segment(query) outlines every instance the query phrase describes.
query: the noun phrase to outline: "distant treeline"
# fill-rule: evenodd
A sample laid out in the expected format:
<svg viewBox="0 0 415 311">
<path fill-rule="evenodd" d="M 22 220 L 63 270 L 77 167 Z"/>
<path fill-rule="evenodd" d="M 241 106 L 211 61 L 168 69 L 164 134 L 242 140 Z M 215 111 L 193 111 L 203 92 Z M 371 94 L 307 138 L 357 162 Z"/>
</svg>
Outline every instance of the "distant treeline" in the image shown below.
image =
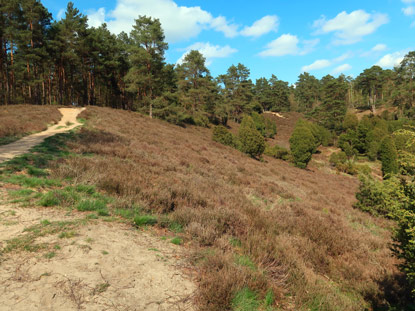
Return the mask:
<svg viewBox="0 0 415 311">
<path fill-rule="evenodd" d="M 0 65 L 0 104 L 69 104 L 106 106 L 144 112 L 177 124 L 190 123 L 201 125 L 212 123 L 226 123 L 229 118 L 240 122 L 243 115 L 266 110 L 277 111 L 295 110 L 305 112 L 331 130 L 335 130 L 341 123 L 348 108 L 369 108 L 373 110 L 382 105 L 396 106 L 400 115 L 415 116 L 414 84 L 415 68 L 415 51 L 407 54 L 400 66 L 392 70 L 384 70 L 377 65 L 365 70 L 355 79 L 341 75 L 337 78 L 327 75 L 320 80 L 307 73 L 301 74 L 294 86 L 280 80 L 274 74 L 270 79 L 260 78 L 255 83 L 249 78 L 250 70 L 242 64 L 232 65 L 226 73 L 215 78 L 211 76 L 206 66 L 204 57 L 197 51 L 188 52 L 181 65 L 166 64 L 164 54 L 168 47 L 159 19 L 143 16 L 138 17 L 130 34 L 113 35 L 104 24 L 98 28 L 89 27 L 87 18 L 69 1 L 64 18 L 55 22 L 46 8 L 38 0 L 9 0 L 0 2 L 0 40 L 1 44 Z"/>
</svg>

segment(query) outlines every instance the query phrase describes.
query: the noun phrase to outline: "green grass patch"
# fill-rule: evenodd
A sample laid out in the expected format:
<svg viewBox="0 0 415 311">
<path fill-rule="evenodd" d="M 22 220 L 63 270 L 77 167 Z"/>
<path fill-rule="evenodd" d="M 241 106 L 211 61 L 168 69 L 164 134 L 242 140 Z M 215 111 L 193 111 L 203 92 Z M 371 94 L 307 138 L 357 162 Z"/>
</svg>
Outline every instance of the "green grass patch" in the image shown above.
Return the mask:
<svg viewBox="0 0 415 311">
<path fill-rule="evenodd" d="M 151 215 L 138 215 L 134 217 L 134 221 L 135 225 L 139 227 L 142 226 L 151 226 L 156 224 L 157 222 L 157 218 Z"/>
<path fill-rule="evenodd" d="M 52 187 L 61 186 L 62 185 L 60 181 L 58 180 L 35 177 L 32 177 L 24 175 L 13 175 L 6 177 L 2 178 L 2 181 L 9 183 L 16 184 L 24 187 L 33 188 L 37 188 Z"/>
<path fill-rule="evenodd" d="M 71 189 L 69 188 L 70 189 L 65 188 L 65 189 L 52 190 L 44 194 L 38 203 L 42 206 L 48 207 L 51 206 L 70 206 L 76 204 L 80 199 L 80 195 Z"/>
<path fill-rule="evenodd" d="M 106 203 L 100 200 L 94 200 L 86 199 L 84 200 L 83 200 L 77 204 L 76 209 L 79 211 L 103 211 L 107 209 L 106 204 Z"/>
<path fill-rule="evenodd" d="M 46 257 L 44 258 L 51 259 L 56 256 L 56 253 L 54 252 L 49 252 L 43 256 Z"/>
<path fill-rule="evenodd" d="M 26 197 L 31 196 L 35 191 L 31 189 L 29 189 L 23 188 L 25 189 L 13 190 L 8 191 L 8 195 L 13 198 Z"/>
<path fill-rule="evenodd" d="M 245 287 L 241 290 L 237 292 L 232 300 L 232 311 L 256 311 L 259 309 L 260 305 L 258 298 L 256 293 Z"/>
<path fill-rule="evenodd" d="M 176 245 L 181 245 L 183 243 L 183 239 L 179 237 L 174 237 L 174 238 L 170 240 L 170 242 Z"/>
<path fill-rule="evenodd" d="M 235 247 L 241 247 L 242 245 L 241 241 L 237 238 L 232 237 L 229 241 L 232 246 Z"/>
<path fill-rule="evenodd" d="M 20 139 L 23 136 L 16 136 L 12 135 L 14 136 L 9 136 L 1 137 L 0 140 L 0 146 L 2 145 L 6 145 L 14 142 Z"/>
<path fill-rule="evenodd" d="M 27 171 L 29 175 L 37 177 L 44 177 L 49 175 L 50 174 L 43 169 L 37 168 L 32 166 L 28 166 L 28 167 Z"/>
<path fill-rule="evenodd" d="M 57 236 L 61 239 L 67 239 L 72 238 L 78 235 L 77 234 L 75 231 L 71 230 L 72 231 L 64 231 L 62 232 Z"/>
<path fill-rule="evenodd" d="M 182 225 L 176 222 L 171 222 L 169 226 L 169 230 L 176 233 L 182 233 L 184 230 Z"/>
<path fill-rule="evenodd" d="M 256 270 L 256 266 L 254 262 L 247 256 L 243 255 L 236 255 L 235 258 L 235 262 L 237 265 L 247 267 L 251 269 L 252 270 Z"/>
</svg>

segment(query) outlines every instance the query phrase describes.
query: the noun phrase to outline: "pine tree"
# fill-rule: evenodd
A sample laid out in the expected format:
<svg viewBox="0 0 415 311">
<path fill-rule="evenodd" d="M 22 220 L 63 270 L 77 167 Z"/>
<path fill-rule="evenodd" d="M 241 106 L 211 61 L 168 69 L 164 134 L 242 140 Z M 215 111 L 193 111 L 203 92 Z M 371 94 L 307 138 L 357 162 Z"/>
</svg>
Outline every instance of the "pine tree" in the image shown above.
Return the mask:
<svg viewBox="0 0 415 311">
<path fill-rule="evenodd" d="M 138 107 L 143 103 L 148 106 L 149 116 L 152 117 L 152 101 L 163 92 L 160 83 L 164 62 L 164 55 L 165 51 L 168 47 L 160 21 L 146 16 L 140 16 L 135 21 L 129 40 L 130 44 L 129 48 L 131 67 L 125 77 L 125 81 L 129 92 L 136 94 L 135 98 L 139 101 Z"/>
<path fill-rule="evenodd" d="M 218 91 L 208 69 L 206 68 L 205 59 L 199 51 L 191 50 L 184 58 L 182 64 L 177 67 L 178 79 L 178 89 L 179 99 L 184 108 L 192 114 L 195 118 L 200 120 L 199 122 L 206 123 L 206 121 L 202 122 L 201 117 L 203 120 L 205 116 L 212 120 L 216 110 L 216 102 L 218 98 Z"/>
</svg>

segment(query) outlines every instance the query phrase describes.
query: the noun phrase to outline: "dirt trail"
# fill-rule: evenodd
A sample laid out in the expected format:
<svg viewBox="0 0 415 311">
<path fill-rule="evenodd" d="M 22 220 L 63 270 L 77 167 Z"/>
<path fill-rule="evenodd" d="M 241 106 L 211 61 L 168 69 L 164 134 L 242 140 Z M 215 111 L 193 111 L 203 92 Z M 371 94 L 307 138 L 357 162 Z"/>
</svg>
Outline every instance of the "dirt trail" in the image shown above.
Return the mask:
<svg viewBox="0 0 415 311">
<path fill-rule="evenodd" d="M 76 118 L 85 108 L 58 108 L 62 115 L 62 119 L 57 124 L 50 127 L 47 130 L 27 136 L 13 143 L 6 145 L 0 147 L 0 163 L 4 161 L 9 160 L 19 155 L 26 153 L 33 147 L 40 143 L 45 139 L 56 134 L 66 132 L 80 125 Z"/>
<path fill-rule="evenodd" d="M 146 232 L 140 232 L 128 225 L 116 221 L 106 222 L 97 219 L 84 222 L 78 220 L 86 219 L 84 213 L 74 212 L 70 213 L 60 209 L 21 207 L 6 201 L 7 194 L 5 189 L 0 187 L 0 249 L 4 250 L 7 245 L 7 240 L 14 238 L 22 239 L 33 231 L 26 230 L 46 219 L 52 224 L 58 221 L 79 221 L 78 225 L 72 229 L 73 233 L 63 238 L 60 232 L 37 237 L 34 243 L 38 245 L 47 245 L 47 247 L 30 252 L 24 250 L 0 253 L 0 310 L 24 311 L 29 310 L 120 310 L 127 311 L 193 310 L 192 297 L 196 286 L 185 273 L 185 263 L 182 246 L 178 246 Z"/>
</svg>

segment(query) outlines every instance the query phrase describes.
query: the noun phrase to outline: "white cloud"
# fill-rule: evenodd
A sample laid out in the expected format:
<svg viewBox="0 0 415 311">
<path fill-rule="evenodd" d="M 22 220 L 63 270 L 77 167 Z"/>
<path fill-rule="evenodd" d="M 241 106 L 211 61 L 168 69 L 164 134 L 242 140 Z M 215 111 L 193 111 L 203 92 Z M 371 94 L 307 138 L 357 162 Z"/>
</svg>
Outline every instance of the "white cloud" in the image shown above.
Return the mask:
<svg viewBox="0 0 415 311">
<path fill-rule="evenodd" d="M 241 31 L 241 35 L 245 36 L 254 37 L 258 37 L 270 32 L 271 31 L 275 31 L 275 33 L 278 29 L 279 24 L 279 20 L 277 16 L 273 15 L 268 15 L 254 22 L 252 26 L 247 26 Z"/>
<path fill-rule="evenodd" d="M 225 58 L 239 51 L 233 48 L 228 45 L 224 46 L 215 45 L 211 45 L 209 42 L 205 43 L 201 42 L 198 42 L 191 45 L 184 49 L 186 52 L 178 59 L 177 64 L 181 64 L 188 53 L 192 50 L 198 50 L 206 59 L 206 65 L 210 65 L 214 58 Z"/>
<path fill-rule="evenodd" d="M 297 36 L 289 34 L 284 34 L 276 39 L 268 43 L 265 50 L 259 53 L 260 56 L 273 56 L 296 55 L 304 55 L 312 51 L 315 46 L 319 43 L 319 39 L 313 40 L 305 40 L 301 42 L 300 41 Z M 301 44 L 301 47 L 298 45 Z"/>
<path fill-rule="evenodd" d="M 403 11 L 404 15 L 409 16 L 415 15 L 415 7 L 413 6 L 409 6 L 405 8 L 402 8 L 402 13 Z"/>
<path fill-rule="evenodd" d="M 352 53 L 350 52 L 346 52 L 348 53 L 345 53 L 334 59 L 333 58 L 333 62 L 338 63 L 336 62 L 341 62 L 351 57 L 352 57 Z"/>
<path fill-rule="evenodd" d="M 330 60 L 326 59 L 322 59 L 314 61 L 312 64 L 304 66 L 301 69 L 302 72 L 308 72 L 316 70 L 318 70 L 329 67 L 335 64 L 343 61 L 349 58 L 353 55 L 349 52 L 348 52 L 346 53 L 345 53 L 340 56 Z M 338 68 L 341 67 L 340 65 Z"/>
<path fill-rule="evenodd" d="M 345 72 L 351 70 L 349 69 L 353 69 L 351 68 L 353 67 L 348 64 L 344 64 L 339 66 L 334 69 L 333 70 L 331 73 L 333 75 L 337 75 Z"/>
<path fill-rule="evenodd" d="M 66 10 L 62 8 L 62 9 L 59 10 L 57 14 L 57 20 L 59 20 L 63 18 L 65 14 Z"/>
<path fill-rule="evenodd" d="M 318 20 L 315 21 L 313 25 L 317 30 L 315 34 L 326 34 L 334 32 L 336 39 L 334 40 L 334 44 L 339 45 L 343 45 L 352 44 L 361 41 L 363 37 L 373 33 L 382 25 L 388 23 L 389 19 L 387 15 L 378 13 L 370 14 L 362 10 L 357 10 L 348 14 L 345 10 L 332 19 L 328 20 L 323 16 Z"/>
<path fill-rule="evenodd" d="M 376 64 L 377 65 L 384 68 L 392 68 L 399 65 L 403 59 L 407 51 L 406 50 L 404 51 L 399 51 L 397 52 L 384 55 Z"/>
<path fill-rule="evenodd" d="M 218 17 L 213 19 L 210 23 L 211 27 L 216 30 L 224 33 L 225 37 L 232 38 L 238 35 L 238 26 L 234 24 L 228 24 L 228 22 L 225 17 L 221 16 Z"/>
<path fill-rule="evenodd" d="M 88 14 L 88 24 L 89 26 L 98 28 L 100 26 L 105 22 L 105 8 L 100 8 L 96 11 L 90 11 L 90 14 Z"/>
<path fill-rule="evenodd" d="M 415 0 L 402 0 L 402 2 L 408 4 L 415 3 Z"/>
<path fill-rule="evenodd" d="M 159 19 L 165 32 L 167 42 L 176 42 L 186 40 L 195 37 L 204 29 L 213 29 L 220 32 L 223 32 L 226 37 L 235 37 L 238 33 L 238 26 L 230 23 L 222 16 L 214 17 L 208 12 L 202 9 L 198 6 L 189 7 L 185 6 L 179 6 L 172 0 L 117 0 L 115 9 L 105 14 L 104 19 L 106 22 L 109 30 L 115 33 L 119 33 L 122 31 L 129 33 L 135 20 L 140 15 L 145 15 L 154 17 Z M 91 11 L 88 17 L 92 16 L 93 22 L 102 21 L 102 13 L 105 12 L 102 8 L 97 11 Z"/>
<path fill-rule="evenodd" d="M 317 60 L 311 64 L 309 65 L 303 66 L 301 70 L 303 71 L 301 72 L 307 72 L 322 69 L 328 67 L 332 65 L 332 62 L 328 60 L 324 59 L 320 60 Z"/>
<path fill-rule="evenodd" d="M 299 40 L 296 36 L 289 34 L 284 34 L 267 44 L 266 49 L 259 54 L 261 56 L 274 56 L 293 55 L 297 55 L 300 51 L 298 46 Z"/>
<path fill-rule="evenodd" d="M 384 44 L 378 44 L 374 46 L 371 50 L 371 51 L 375 52 L 379 52 L 383 51 L 387 49 L 387 46 Z"/>
</svg>

